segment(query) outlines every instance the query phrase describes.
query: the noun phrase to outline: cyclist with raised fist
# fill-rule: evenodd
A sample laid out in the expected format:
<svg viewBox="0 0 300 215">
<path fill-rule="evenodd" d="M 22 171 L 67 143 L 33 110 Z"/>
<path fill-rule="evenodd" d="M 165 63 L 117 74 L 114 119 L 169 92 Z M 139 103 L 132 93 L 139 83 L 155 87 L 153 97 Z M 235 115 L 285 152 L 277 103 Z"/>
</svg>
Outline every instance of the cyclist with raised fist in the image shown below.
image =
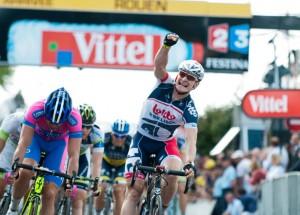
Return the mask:
<svg viewBox="0 0 300 215">
<path fill-rule="evenodd" d="M 191 91 L 197 88 L 204 76 L 204 70 L 201 64 L 194 60 L 185 60 L 178 65 L 178 74 L 174 81 L 165 69 L 168 61 L 168 54 L 172 46 L 176 44 L 179 39 L 178 35 L 174 33 L 169 33 L 165 36 L 163 45 L 159 50 L 155 58 L 155 63 L 154 74 L 157 79 L 157 85 L 148 97 L 144 104 L 141 114 L 136 133 L 129 151 L 125 167 L 125 176 L 128 180 L 128 188 L 122 210 L 121 215 L 137 214 L 137 206 L 144 188 L 144 179 L 145 177 L 143 173 L 137 173 L 137 179 L 133 187 L 129 186 L 133 171 L 133 167 L 137 161 L 145 165 L 149 165 L 148 160 L 150 154 L 156 154 L 156 163 L 164 166 L 168 169 L 180 170 L 184 166 L 186 173 L 189 177 L 193 176 L 193 164 L 196 154 L 197 122 L 198 118 L 198 114 L 193 101 L 190 95 Z M 167 186 L 163 187 L 162 196 L 163 207 L 167 208 L 169 203 L 176 191 L 177 187 L 177 176 L 166 175 Z M 184 126 L 184 132 L 186 136 L 187 157 L 183 166 L 174 134 L 174 132 L 180 126 Z"/>
</svg>

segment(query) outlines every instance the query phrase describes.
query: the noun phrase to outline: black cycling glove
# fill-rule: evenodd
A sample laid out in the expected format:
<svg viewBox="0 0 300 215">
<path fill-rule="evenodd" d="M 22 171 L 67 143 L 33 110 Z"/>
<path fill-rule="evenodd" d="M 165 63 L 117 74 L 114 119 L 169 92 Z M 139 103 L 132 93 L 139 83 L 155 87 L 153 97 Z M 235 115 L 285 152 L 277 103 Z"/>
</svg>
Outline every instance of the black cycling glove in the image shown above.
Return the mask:
<svg viewBox="0 0 300 215">
<path fill-rule="evenodd" d="M 175 33 L 170 33 L 166 34 L 166 35 L 164 39 L 164 45 L 168 47 L 170 47 L 176 44 L 179 39 L 179 36 Z"/>
<path fill-rule="evenodd" d="M 196 169 L 194 163 L 188 163 L 184 165 L 183 169 L 186 170 L 192 169 L 194 173 L 196 173 Z"/>
</svg>

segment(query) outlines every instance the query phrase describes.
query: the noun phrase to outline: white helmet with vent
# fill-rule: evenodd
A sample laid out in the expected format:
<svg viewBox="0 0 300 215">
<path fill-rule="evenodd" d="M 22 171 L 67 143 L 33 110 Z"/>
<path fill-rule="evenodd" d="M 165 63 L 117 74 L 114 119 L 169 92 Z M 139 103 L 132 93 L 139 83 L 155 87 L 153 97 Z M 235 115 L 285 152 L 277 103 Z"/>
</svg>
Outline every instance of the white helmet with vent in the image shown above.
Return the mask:
<svg viewBox="0 0 300 215">
<path fill-rule="evenodd" d="M 198 61 L 194 60 L 185 60 L 181 62 L 178 67 L 178 71 L 182 71 L 193 76 L 199 81 L 201 81 L 203 79 L 204 75 L 204 69 L 200 63 Z"/>
</svg>

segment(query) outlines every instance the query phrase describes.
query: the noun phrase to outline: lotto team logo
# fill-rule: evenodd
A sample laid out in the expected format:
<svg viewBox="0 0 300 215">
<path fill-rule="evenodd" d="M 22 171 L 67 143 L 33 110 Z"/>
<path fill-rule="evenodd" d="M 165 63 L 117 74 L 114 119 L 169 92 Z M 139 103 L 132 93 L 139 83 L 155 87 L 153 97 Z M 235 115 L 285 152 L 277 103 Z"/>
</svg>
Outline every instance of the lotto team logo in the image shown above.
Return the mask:
<svg viewBox="0 0 300 215">
<path fill-rule="evenodd" d="M 86 66 L 93 67 L 104 67 L 127 68 L 149 69 L 153 67 L 153 59 L 160 46 L 161 39 L 161 35 L 126 34 L 120 34 L 77 31 L 79 32 L 57 31 L 44 31 L 42 34 L 42 64 L 64 66 L 77 66 L 82 67 Z"/>
<path fill-rule="evenodd" d="M 230 28 L 228 23 L 222 23 L 224 24 L 211 25 L 208 29 L 208 48 L 217 52 L 224 53 L 228 53 L 229 50 L 232 51 L 243 54 L 248 54 L 249 42 L 249 25 L 247 24 L 231 26 Z"/>
</svg>

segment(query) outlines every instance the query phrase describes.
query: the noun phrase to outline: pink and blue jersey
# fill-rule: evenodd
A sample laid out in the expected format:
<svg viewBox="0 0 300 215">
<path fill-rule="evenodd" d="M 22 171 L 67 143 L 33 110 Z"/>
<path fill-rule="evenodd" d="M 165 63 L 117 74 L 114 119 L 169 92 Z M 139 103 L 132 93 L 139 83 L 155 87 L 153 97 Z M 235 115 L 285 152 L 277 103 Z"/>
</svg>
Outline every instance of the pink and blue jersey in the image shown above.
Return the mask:
<svg viewBox="0 0 300 215">
<path fill-rule="evenodd" d="M 35 103 L 30 107 L 25 115 L 24 124 L 33 128 L 35 132 L 30 145 L 28 146 L 24 157 L 28 159 L 32 159 L 38 164 L 40 160 L 40 156 L 41 152 L 45 152 L 46 156 L 43 164 L 42 165 L 52 170 L 64 172 L 67 155 L 68 144 L 68 140 L 72 138 L 82 138 L 82 120 L 80 114 L 77 110 L 73 108 L 69 117 L 67 121 L 57 126 L 53 126 L 46 118 L 44 109 L 45 101 L 43 100 Z M 48 182 L 52 182 L 59 187 L 62 183 L 62 179 L 58 177 L 54 176 L 47 175 L 44 179 Z"/>
<path fill-rule="evenodd" d="M 29 108 L 25 116 L 24 124 L 31 127 L 35 129 L 35 133 L 39 135 L 42 139 L 46 141 L 61 140 L 65 140 L 65 138 L 82 138 L 82 120 L 80 114 L 77 110 L 73 108 L 69 117 L 67 121 L 61 125 L 54 128 L 50 128 L 49 123 L 46 118 L 44 110 L 45 100 L 43 100 L 35 103 Z"/>
</svg>

